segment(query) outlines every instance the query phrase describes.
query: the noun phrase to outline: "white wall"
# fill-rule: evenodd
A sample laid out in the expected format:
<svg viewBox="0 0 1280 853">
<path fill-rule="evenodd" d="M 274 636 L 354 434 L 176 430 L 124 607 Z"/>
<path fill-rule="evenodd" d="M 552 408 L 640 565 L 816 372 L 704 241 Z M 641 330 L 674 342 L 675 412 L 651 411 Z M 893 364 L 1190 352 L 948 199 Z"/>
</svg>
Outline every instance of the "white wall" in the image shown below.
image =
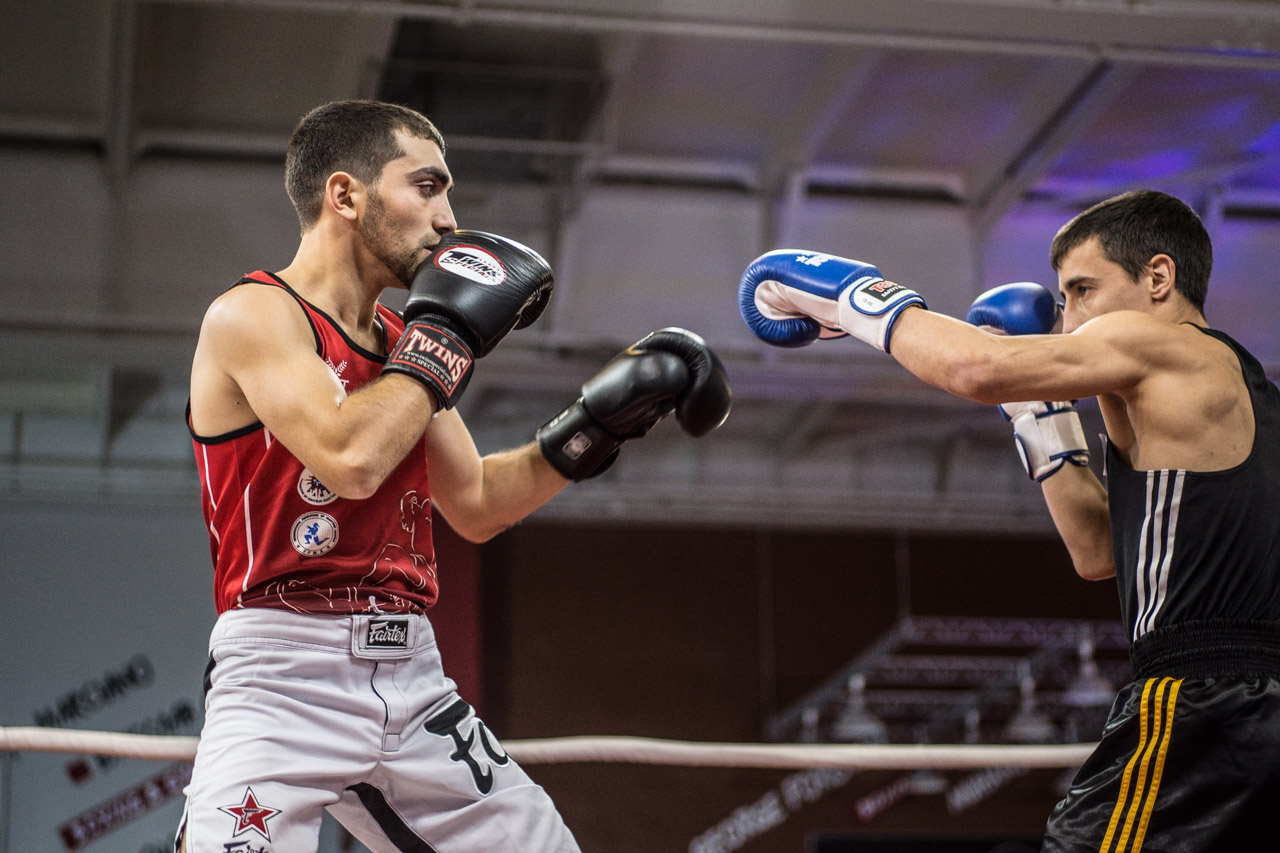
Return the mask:
<svg viewBox="0 0 1280 853">
<path fill-rule="evenodd" d="M 0 501 L 0 573 L 4 586 L 0 604 L 0 726 L 29 726 L 50 721 L 62 701 L 75 696 L 79 706 L 66 705 L 56 721 L 69 728 L 122 731 L 131 729 L 181 735 L 196 735 L 203 720 L 202 684 L 208 636 L 214 617 L 207 538 L 195 499 L 167 507 L 126 507 L 85 495 L 64 501 Z M 18 853 L 64 850 L 58 828 L 80 814 L 165 771 L 172 763 L 125 759 L 104 765 L 83 756 L 24 752 L 13 759 L 9 803 L 8 850 Z M 171 841 L 181 810 L 180 792 L 81 850 L 156 853 Z M 86 778 L 74 782 L 68 770 L 78 764 L 88 768 Z M 104 692 L 103 683 L 114 678 L 125 686 Z"/>
</svg>

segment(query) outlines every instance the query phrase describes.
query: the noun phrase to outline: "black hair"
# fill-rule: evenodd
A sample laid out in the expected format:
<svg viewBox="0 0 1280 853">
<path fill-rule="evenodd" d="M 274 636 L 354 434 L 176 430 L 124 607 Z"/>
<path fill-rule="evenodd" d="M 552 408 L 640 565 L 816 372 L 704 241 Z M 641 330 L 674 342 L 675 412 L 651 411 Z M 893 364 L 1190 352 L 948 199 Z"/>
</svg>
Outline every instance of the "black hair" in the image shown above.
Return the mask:
<svg viewBox="0 0 1280 853">
<path fill-rule="evenodd" d="M 1191 207 L 1176 197 L 1155 190 L 1137 190 L 1113 197 L 1091 207 L 1075 217 L 1060 229 L 1050 245 L 1050 261 L 1056 271 L 1067 253 L 1096 236 L 1105 258 L 1121 267 L 1131 279 L 1136 281 L 1156 254 L 1167 254 L 1175 263 L 1175 288 L 1202 314 L 1212 266 L 1212 248 L 1210 238 L 1199 217 Z"/>
<path fill-rule="evenodd" d="M 385 164 L 405 154 L 393 136 L 397 130 L 435 142 L 444 153 L 445 144 L 442 136 L 433 123 L 420 113 L 400 105 L 368 100 L 351 100 L 325 104 L 310 111 L 299 122 L 292 135 L 286 156 L 285 177 L 286 190 L 297 212 L 302 232 L 308 231 L 319 219 L 326 183 L 333 172 L 344 171 L 369 185 L 375 185 Z"/>
</svg>

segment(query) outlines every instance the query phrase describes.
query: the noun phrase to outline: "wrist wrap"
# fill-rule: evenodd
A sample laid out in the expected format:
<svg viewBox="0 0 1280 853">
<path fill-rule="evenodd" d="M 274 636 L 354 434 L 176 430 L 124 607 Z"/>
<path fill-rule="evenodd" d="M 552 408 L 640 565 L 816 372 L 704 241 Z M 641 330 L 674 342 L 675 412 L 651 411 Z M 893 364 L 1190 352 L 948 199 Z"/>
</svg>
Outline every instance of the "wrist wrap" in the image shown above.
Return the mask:
<svg viewBox="0 0 1280 853">
<path fill-rule="evenodd" d="M 398 372 L 408 374 L 428 387 L 436 397 L 441 410 L 453 408 L 468 384 L 475 363 L 471 350 L 440 316 L 424 315 L 416 318 L 406 325 L 405 329 L 383 368 L 383 372 Z"/>
</svg>

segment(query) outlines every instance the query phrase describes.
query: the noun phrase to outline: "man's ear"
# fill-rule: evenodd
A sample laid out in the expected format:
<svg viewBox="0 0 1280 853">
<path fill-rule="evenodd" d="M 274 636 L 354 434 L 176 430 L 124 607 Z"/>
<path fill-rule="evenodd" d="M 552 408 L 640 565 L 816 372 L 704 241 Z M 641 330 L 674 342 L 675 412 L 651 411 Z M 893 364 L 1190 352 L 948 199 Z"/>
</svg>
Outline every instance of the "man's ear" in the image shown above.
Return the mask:
<svg viewBox="0 0 1280 853">
<path fill-rule="evenodd" d="M 1169 255 L 1161 253 L 1152 257 L 1148 264 L 1150 276 L 1149 292 L 1153 301 L 1160 302 L 1166 301 L 1175 293 L 1176 271 L 1176 265 L 1174 261 Z"/>
<path fill-rule="evenodd" d="M 331 174 L 326 182 L 325 191 L 324 206 L 340 217 L 353 222 L 357 219 L 365 200 L 365 189 L 363 183 L 345 171 L 338 171 Z"/>
</svg>

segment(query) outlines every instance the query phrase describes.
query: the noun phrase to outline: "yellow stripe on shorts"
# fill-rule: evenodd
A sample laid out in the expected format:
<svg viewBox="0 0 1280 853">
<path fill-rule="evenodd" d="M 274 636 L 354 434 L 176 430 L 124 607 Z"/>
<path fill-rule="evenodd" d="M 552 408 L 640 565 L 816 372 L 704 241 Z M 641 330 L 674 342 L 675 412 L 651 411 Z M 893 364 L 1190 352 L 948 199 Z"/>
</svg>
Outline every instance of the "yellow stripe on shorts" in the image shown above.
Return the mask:
<svg viewBox="0 0 1280 853">
<path fill-rule="evenodd" d="M 1171 738 L 1176 699 L 1182 679 L 1148 679 L 1143 691 L 1140 712 L 1140 736 L 1138 745 L 1126 767 L 1116 805 L 1099 853 L 1140 853 L 1157 795 Z M 1131 785 L 1135 789 L 1131 802 L 1129 795 Z M 1120 832 L 1116 839 L 1117 828 Z"/>
</svg>

